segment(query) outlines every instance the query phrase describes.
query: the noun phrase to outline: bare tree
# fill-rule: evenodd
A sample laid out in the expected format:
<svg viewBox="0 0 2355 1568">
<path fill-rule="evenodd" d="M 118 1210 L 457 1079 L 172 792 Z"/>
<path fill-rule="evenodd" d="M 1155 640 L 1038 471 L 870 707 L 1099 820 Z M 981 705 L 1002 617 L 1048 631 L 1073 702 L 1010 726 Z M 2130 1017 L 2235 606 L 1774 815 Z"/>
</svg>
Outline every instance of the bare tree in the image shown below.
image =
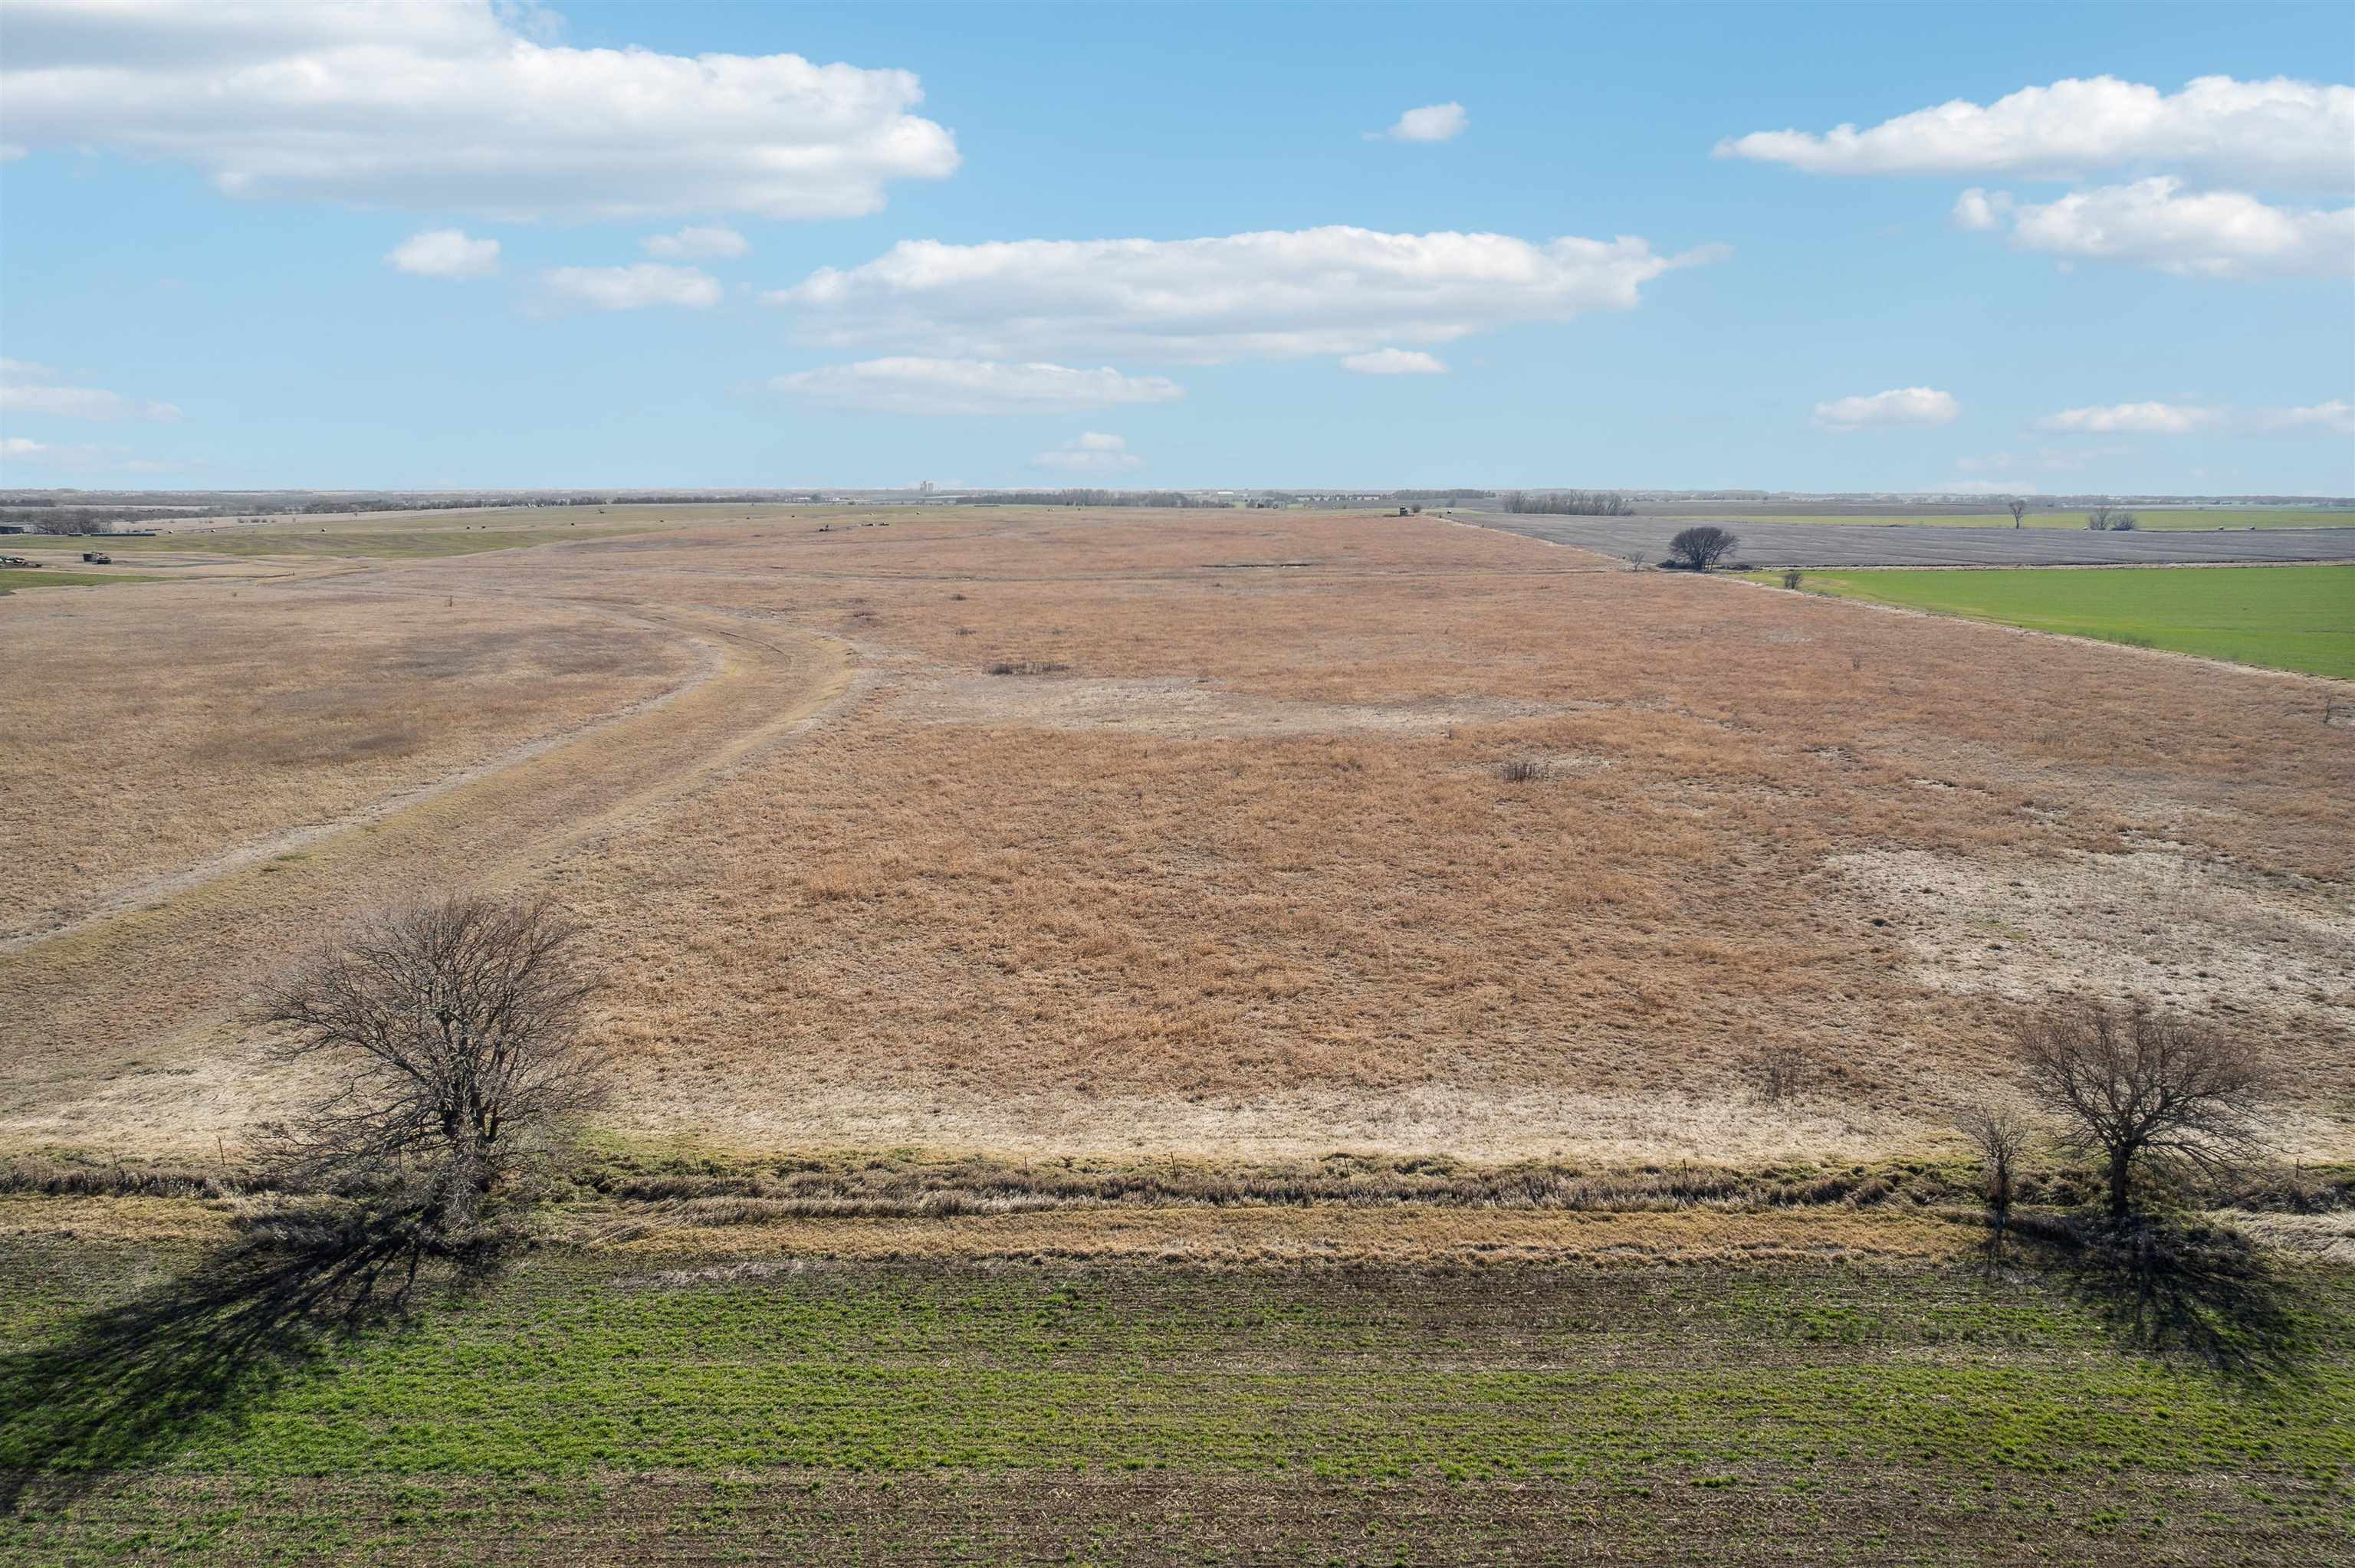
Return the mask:
<svg viewBox="0 0 2355 1568">
<path fill-rule="evenodd" d="M 2093 531 L 2104 531 L 2109 528 L 2115 509 L 2107 504 L 2098 504 L 2086 514 L 2087 528 Z"/>
<path fill-rule="evenodd" d="M 1994 1241 L 1999 1247 L 2017 1194 L 2019 1170 L 2034 1132 L 2031 1125 L 2019 1108 L 1998 1101 L 1982 1099 L 1968 1103 L 1955 1112 L 1955 1124 L 1977 1147 L 1981 1160 L 1982 1195 L 1994 1224 Z"/>
<path fill-rule="evenodd" d="M 579 1040 L 581 1009 L 599 986 L 580 963 L 577 928 L 549 904 L 455 895 L 378 912 L 315 952 L 281 981 L 255 1011 L 255 1021 L 287 1031 L 286 1055 L 327 1063 L 332 1088 L 295 1119 L 264 1128 L 260 1142 L 264 1160 L 282 1181 L 395 1198 L 432 1234 L 462 1239 L 477 1227 L 484 1203 L 521 1150 L 600 1101 L 604 1086 L 603 1065 Z"/>
<path fill-rule="evenodd" d="M 2040 1104 L 2062 1121 L 2065 1141 L 2105 1160 L 2108 1213 L 2125 1219 L 2132 1211 L 2132 1187 L 2138 1167 L 2156 1160 L 2220 1176 L 2253 1154 L 2259 1142 L 2258 1109 L 2273 1083 L 2266 1059 L 2253 1047 L 2193 1022 L 2159 1012 L 2141 1001 L 2116 1008 L 2079 997 L 2060 997 L 2022 1023 L 2019 1043 L 2030 1087 Z"/>
<path fill-rule="evenodd" d="M 2026 500 L 2019 498 L 2012 498 L 2007 503 L 2009 512 L 2014 517 L 2016 529 L 2022 526 L 2022 521 L 2028 503 Z"/>
<path fill-rule="evenodd" d="M 56 515 L 40 519 L 35 524 L 43 533 L 59 536 L 84 536 L 112 533 L 112 522 L 91 516 L 85 513 L 61 513 Z"/>
<path fill-rule="evenodd" d="M 1668 543 L 1668 550 L 1672 557 L 1684 563 L 1691 569 L 1703 572 L 1732 551 L 1739 544 L 1738 535 L 1710 524 L 1687 527 L 1675 535 Z"/>
</svg>

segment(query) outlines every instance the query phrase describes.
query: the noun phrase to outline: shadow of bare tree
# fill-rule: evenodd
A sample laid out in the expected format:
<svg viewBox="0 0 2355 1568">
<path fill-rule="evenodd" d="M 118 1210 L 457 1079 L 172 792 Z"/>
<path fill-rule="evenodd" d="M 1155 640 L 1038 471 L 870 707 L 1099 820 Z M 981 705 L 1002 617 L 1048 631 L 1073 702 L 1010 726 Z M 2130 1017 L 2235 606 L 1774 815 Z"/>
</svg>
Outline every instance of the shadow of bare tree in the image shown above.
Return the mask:
<svg viewBox="0 0 2355 1568">
<path fill-rule="evenodd" d="M 369 1330 L 398 1331 L 421 1290 L 439 1294 L 474 1288 L 495 1275 L 508 1248 L 495 1243 L 458 1248 L 439 1245 L 400 1219 L 353 1211 L 292 1213 L 252 1223 L 240 1238 L 189 1271 L 132 1300 L 91 1313 L 52 1344 L 0 1356 L 0 1511 L 14 1510 L 29 1493 L 80 1491 L 116 1472 L 159 1464 L 179 1451 L 201 1427 L 240 1422 L 335 1348 Z"/>
<path fill-rule="evenodd" d="M 2038 1253 L 2037 1262 L 2062 1277 L 2074 1294 L 2135 1348 L 2149 1354 L 2203 1365 L 2233 1381 L 2254 1387 L 2300 1378 L 2314 1351 L 2313 1331 L 2294 1278 L 2246 1237 L 2226 1226 L 2145 1215 L 2116 1222 L 2103 1218 L 2017 1216 L 2010 1229 Z"/>
</svg>

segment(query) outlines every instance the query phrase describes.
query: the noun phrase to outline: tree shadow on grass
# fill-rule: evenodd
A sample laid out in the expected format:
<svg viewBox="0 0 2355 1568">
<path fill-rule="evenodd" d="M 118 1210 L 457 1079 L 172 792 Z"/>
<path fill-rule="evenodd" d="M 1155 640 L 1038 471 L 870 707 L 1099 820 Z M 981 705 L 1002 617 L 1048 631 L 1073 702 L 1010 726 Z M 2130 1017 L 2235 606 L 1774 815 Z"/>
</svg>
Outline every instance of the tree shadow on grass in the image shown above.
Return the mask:
<svg viewBox="0 0 2355 1568">
<path fill-rule="evenodd" d="M 2296 1279 L 2241 1233 L 2222 1225 L 2150 1216 L 2126 1219 L 2065 1217 L 2015 1221 L 2012 1232 L 2029 1240 L 2036 1262 L 2055 1275 L 2123 1340 L 2145 1353 L 2207 1367 L 2228 1380 L 2254 1389 L 2302 1379 L 2317 1348 L 2313 1325 Z"/>
<path fill-rule="evenodd" d="M 204 1428 L 237 1425 L 336 1350 L 369 1331 L 400 1331 L 421 1296 L 476 1288 L 497 1272 L 506 1249 L 494 1245 L 458 1249 L 434 1245 L 413 1226 L 378 1214 L 286 1213 L 250 1224 L 240 1238 L 189 1271 L 127 1302 L 92 1311 L 51 1344 L 0 1356 L 0 1512 L 15 1511 L 33 1494 L 71 1495 L 121 1472 L 165 1463 Z"/>
</svg>

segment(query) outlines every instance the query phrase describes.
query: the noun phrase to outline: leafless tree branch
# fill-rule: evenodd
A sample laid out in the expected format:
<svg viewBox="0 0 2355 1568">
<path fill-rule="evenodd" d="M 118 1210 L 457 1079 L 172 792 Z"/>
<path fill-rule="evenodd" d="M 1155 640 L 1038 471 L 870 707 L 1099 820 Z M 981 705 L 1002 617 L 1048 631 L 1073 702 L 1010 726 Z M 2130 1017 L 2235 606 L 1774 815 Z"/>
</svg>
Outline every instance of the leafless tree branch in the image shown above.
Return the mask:
<svg viewBox="0 0 2355 1568">
<path fill-rule="evenodd" d="M 604 1066 L 580 1040 L 581 1013 L 599 985 L 579 961 L 577 928 L 549 904 L 456 895 L 379 912 L 321 948 L 284 977 L 254 1011 L 254 1021 L 282 1031 L 282 1051 L 291 1059 L 322 1059 L 332 1065 L 331 1087 L 300 1117 L 264 1128 L 256 1141 L 266 1167 L 290 1185 L 413 1194 L 432 1224 L 455 1234 L 468 1229 L 520 1145 L 555 1131 L 603 1097 Z"/>
</svg>

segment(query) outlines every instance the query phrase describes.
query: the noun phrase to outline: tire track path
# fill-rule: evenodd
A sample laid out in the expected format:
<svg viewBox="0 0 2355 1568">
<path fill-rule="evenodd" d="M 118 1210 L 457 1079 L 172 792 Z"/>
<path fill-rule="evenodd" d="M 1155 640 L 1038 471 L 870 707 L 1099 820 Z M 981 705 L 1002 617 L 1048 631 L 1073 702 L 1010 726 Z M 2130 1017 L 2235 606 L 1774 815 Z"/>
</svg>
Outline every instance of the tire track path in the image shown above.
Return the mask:
<svg viewBox="0 0 2355 1568">
<path fill-rule="evenodd" d="M 254 1057 L 228 1029 L 240 1004 L 288 957 L 366 908 L 442 885 L 512 886 L 536 880 L 549 863 L 664 813 L 818 721 L 856 688 L 849 647 L 835 639 L 763 625 L 755 636 L 723 611 L 565 598 L 544 600 L 603 611 L 684 635 L 706 650 L 706 671 L 687 684 L 305 834 L 297 847 L 264 840 L 106 913 L 0 951 L 0 1148 L 79 1142 L 105 1127 L 116 1145 L 187 1144 L 194 1130 L 250 1120 Z"/>
</svg>

